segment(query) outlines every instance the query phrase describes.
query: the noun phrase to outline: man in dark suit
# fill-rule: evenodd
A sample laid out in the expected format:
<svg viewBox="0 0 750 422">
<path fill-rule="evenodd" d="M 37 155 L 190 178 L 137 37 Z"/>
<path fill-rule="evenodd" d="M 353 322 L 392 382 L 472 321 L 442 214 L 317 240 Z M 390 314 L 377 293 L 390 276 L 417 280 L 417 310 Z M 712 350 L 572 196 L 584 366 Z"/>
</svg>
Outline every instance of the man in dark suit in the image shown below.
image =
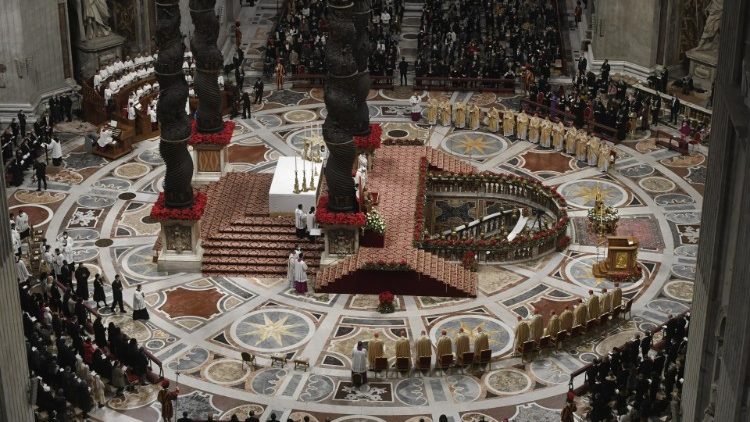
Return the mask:
<svg viewBox="0 0 750 422">
<path fill-rule="evenodd" d="M 407 84 L 407 78 L 408 64 L 405 59 L 406 58 L 402 57 L 402 61 L 399 63 L 400 81 L 400 85 L 403 86 Z"/>
<path fill-rule="evenodd" d="M 42 191 L 42 183 L 44 186 L 44 190 L 47 190 L 47 185 L 46 164 L 44 161 L 36 161 L 34 164 L 34 169 L 38 187 L 37 191 Z"/>
<path fill-rule="evenodd" d="M 260 77 L 258 78 L 255 83 L 253 88 L 255 97 L 254 101 L 257 105 L 258 104 L 262 103 L 263 94 L 264 90 L 264 84 Z"/>
<path fill-rule="evenodd" d="M 21 110 L 20 109 L 17 115 L 19 126 L 21 136 L 24 137 L 26 136 L 26 123 L 27 125 L 26 117 L 25 113 Z"/>
<path fill-rule="evenodd" d="M 675 96 L 675 98 L 674 96 L 670 105 L 670 122 L 675 123 L 676 125 L 678 115 L 681 105 L 679 98 Z"/>
<path fill-rule="evenodd" d="M 251 117 L 252 105 L 250 97 L 248 92 L 243 92 L 242 97 L 242 108 L 243 106 L 242 112 L 243 118 L 247 119 Z"/>
<path fill-rule="evenodd" d="M 118 273 L 112 283 L 113 300 L 111 308 L 112 312 L 115 312 L 116 305 L 120 304 L 119 305 L 121 313 L 125 313 L 122 294 L 123 288 L 122 282 Z"/>
</svg>

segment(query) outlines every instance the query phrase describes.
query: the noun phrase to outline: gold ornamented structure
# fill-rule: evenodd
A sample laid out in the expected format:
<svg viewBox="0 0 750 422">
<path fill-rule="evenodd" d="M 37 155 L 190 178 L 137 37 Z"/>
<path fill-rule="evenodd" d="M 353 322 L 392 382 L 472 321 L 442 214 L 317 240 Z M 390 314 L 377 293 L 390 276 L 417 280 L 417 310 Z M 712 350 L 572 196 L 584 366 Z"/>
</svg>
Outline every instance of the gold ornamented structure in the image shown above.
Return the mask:
<svg viewBox="0 0 750 422">
<path fill-rule="evenodd" d="M 589 210 L 588 215 L 589 225 L 592 231 L 600 238 L 616 233 L 617 225 L 619 221 L 619 214 L 617 209 L 609 206 L 604 203 L 603 196 L 600 186 L 597 185 L 595 192 L 595 204 L 593 208 Z"/>
</svg>

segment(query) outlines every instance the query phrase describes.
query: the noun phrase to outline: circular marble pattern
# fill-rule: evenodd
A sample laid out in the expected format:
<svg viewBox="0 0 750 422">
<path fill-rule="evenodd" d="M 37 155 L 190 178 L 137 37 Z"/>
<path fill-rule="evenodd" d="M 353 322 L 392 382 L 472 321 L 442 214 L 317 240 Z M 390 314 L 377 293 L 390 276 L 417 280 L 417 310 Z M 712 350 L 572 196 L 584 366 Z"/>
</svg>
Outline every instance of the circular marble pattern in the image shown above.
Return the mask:
<svg viewBox="0 0 750 422">
<path fill-rule="evenodd" d="M 89 194 L 84 194 L 79 196 L 76 202 L 79 206 L 87 208 L 107 208 L 112 206 L 116 202 L 116 198 L 112 197 L 108 197 L 100 196 Z"/>
<path fill-rule="evenodd" d="M 377 92 L 385 99 L 403 103 L 408 101 L 415 91 L 410 87 L 395 86 L 393 90 L 387 90 L 381 89 Z M 428 94 L 425 90 L 421 92 L 417 92 L 419 96 L 425 96 Z"/>
<path fill-rule="evenodd" d="M 487 422 L 499 422 L 496 418 L 489 416 L 483 413 L 473 412 L 468 412 L 461 414 L 461 422 L 478 422 L 482 421 Z"/>
<path fill-rule="evenodd" d="M 445 378 L 445 381 L 452 396 L 455 402 L 460 403 L 466 403 L 475 401 L 480 398 L 482 391 L 481 387 L 478 381 L 473 377 L 465 375 L 452 375 Z"/>
<path fill-rule="evenodd" d="M 308 127 L 308 128 L 303 129 L 290 133 L 287 137 L 286 141 L 289 146 L 295 150 L 298 154 L 302 154 L 304 148 L 305 138 L 309 137 L 314 136 L 322 135 L 322 128 L 317 128 L 313 129 Z"/>
<path fill-rule="evenodd" d="M 657 205 L 661 206 L 674 205 L 691 204 L 696 203 L 694 199 L 688 195 L 679 193 L 667 193 L 655 197 L 655 201 Z"/>
<path fill-rule="evenodd" d="M 579 355 L 579 359 L 583 362 L 587 364 L 593 362 L 595 358 L 599 358 L 598 357 L 595 353 L 586 352 Z"/>
<path fill-rule="evenodd" d="M 153 245 L 146 245 L 134 249 L 128 252 L 122 261 L 124 271 L 138 279 L 154 280 L 161 279 L 168 275 L 167 273 L 158 272 L 157 265 L 153 261 Z"/>
<path fill-rule="evenodd" d="M 48 191 L 34 191 L 22 189 L 18 189 L 13 195 L 20 203 L 27 204 L 35 204 L 39 205 L 55 203 L 64 200 L 67 194 Z"/>
<path fill-rule="evenodd" d="M 300 393 L 299 400 L 305 402 L 318 402 L 328 397 L 334 390 L 335 384 L 333 380 L 328 376 L 311 374 L 302 392 Z"/>
<path fill-rule="evenodd" d="M 100 239 L 95 242 L 95 246 L 100 247 L 108 247 L 112 245 L 113 243 L 112 239 L 107 239 Z"/>
<path fill-rule="evenodd" d="M 251 382 L 251 388 L 258 394 L 269 396 L 274 394 L 280 385 L 287 373 L 286 369 L 272 368 L 268 368 L 256 372 Z"/>
<path fill-rule="evenodd" d="M 655 171 L 653 167 L 645 163 L 641 163 L 636 165 L 624 168 L 619 168 L 618 171 L 623 175 L 627 177 L 634 178 L 644 177 L 650 175 Z"/>
<path fill-rule="evenodd" d="M 654 299 L 646 305 L 647 308 L 669 315 L 667 314 L 677 315 L 690 309 L 689 307 L 682 303 L 666 299 Z"/>
<path fill-rule="evenodd" d="M 488 133 L 469 131 L 463 131 L 454 133 L 444 138 L 441 144 L 442 149 L 461 157 L 472 159 L 479 159 L 491 157 L 507 149 L 508 145 L 507 141 L 496 135 Z"/>
<path fill-rule="evenodd" d="M 96 230 L 85 228 L 74 228 L 67 230 L 70 237 L 75 241 L 84 241 L 95 240 L 99 238 L 99 232 Z"/>
<path fill-rule="evenodd" d="M 274 128 L 282 125 L 283 123 L 282 119 L 274 115 L 266 114 L 264 115 L 255 115 L 255 119 L 259 122 L 264 126 L 268 128 Z"/>
<path fill-rule="evenodd" d="M 317 115 L 314 111 L 308 110 L 293 110 L 283 114 L 284 119 L 291 123 L 304 123 L 313 121 L 317 119 Z"/>
<path fill-rule="evenodd" d="M 121 330 L 125 334 L 129 337 L 137 340 L 139 344 L 148 341 L 151 336 L 151 331 L 144 322 L 132 319 L 132 315 L 128 313 L 123 314 L 119 312 L 104 319 L 103 323 L 106 327 L 110 322 L 114 322 Z"/>
<path fill-rule="evenodd" d="M 137 157 L 140 162 L 153 166 L 159 166 L 165 163 L 164 162 L 157 147 L 156 149 L 151 149 L 141 152 Z"/>
<path fill-rule="evenodd" d="M 151 171 L 151 167 L 145 164 L 136 162 L 132 162 L 130 163 L 124 164 L 116 168 L 113 172 L 114 175 L 123 178 L 131 180 L 138 179 L 146 175 Z"/>
<path fill-rule="evenodd" d="M 695 265 L 675 264 L 671 266 L 671 273 L 676 276 L 683 279 L 690 280 L 694 280 L 695 276 L 695 269 L 696 271 Z"/>
<path fill-rule="evenodd" d="M 17 205 L 9 207 L 8 208 L 9 213 L 18 213 L 22 209 L 29 215 L 29 223 L 34 226 L 43 226 L 51 221 L 54 213 L 51 208 L 44 205 L 34 204 L 24 204 L 22 205 Z"/>
<path fill-rule="evenodd" d="M 669 297 L 673 299 L 688 302 L 692 302 L 693 297 L 693 293 L 694 283 L 690 281 L 684 280 L 673 280 L 666 283 L 663 289 L 664 293 Z"/>
<path fill-rule="evenodd" d="M 73 250 L 73 262 L 80 262 L 89 261 L 98 257 L 99 253 L 98 248 L 79 248 Z"/>
<path fill-rule="evenodd" d="M 568 279 L 574 283 L 587 289 L 601 289 L 605 288 L 610 289 L 614 288 L 614 283 L 607 279 L 594 277 L 592 269 L 594 264 L 597 260 L 596 256 L 590 255 L 573 258 L 567 261 L 564 265 L 564 272 Z M 624 283 L 621 287 L 624 293 L 639 289 L 642 285 L 647 271 L 642 267 L 645 276 L 633 283 Z"/>
<path fill-rule="evenodd" d="M 209 381 L 221 385 L 233 385 L 238 383 L 247 377 L 249 373 L 249 367 L 243 367 L 242 361 L 231 359 L 219 359 L 212 362 L 201 371 L 202 375 Z"/>
<path fill-rule="evenodd" d="M 374 416 L 366 415 L 347 415 L 333 420 L 332 422 L 364 422 L 368 421 L 375 422 L 386 422 L 385 420 Z"/>
<path fill-rule="evenodd" d="M 95 182 L 92 186 L 99 188 L 115 190 L 120 191 L 127 191 L 133 184 L 129 181 L 124 179 L 113 177 L 105 177 Z"/>
<path fill-rule="evenodd" d="M 701 213 L 693 211 L 687 211 L 683 212 L 666 213 L 665 218 L 670 221 L 679 224 L 699 224 L 701 220 Z"/>
<path fill-rule="evenodd" d="M 638 182 L 639 186 L 646 190 L 650 192 L 656 193 L 660 193 L 667 192 L 674 190 L 676 186 L 674 182 L 664 177 L 658 176 L 651 176 L 642 179 Z"/>
<path fill-rule="evenodd" d="M 205 348 L 195 347 L 186 353 L 185 353 L 175 360 L 169 361 L 168 367 L 175 371 L 190 371 L 200 367 L 206 363 L 211 355 L 209 353 Z"/>
<path fill-rule="evenodd" d="M 532 385 L 532 380 L 523 372 L 516 369 L 508 368 L 504 368 L 492 372 L 485 376 L 484 384 L 488 390 L 497 395 L 509 395 L 521 393 L 529 389 Z"/>
<path fill-rule="evenodd" d="M 628 193 L 620 186 L 609 181 L 592 179 L 582 179 L 564 183 L 558 187 L 558 192 L 565 198 L 568 203 L 581 208 L 592 208 L 595 204 L 597 193 L 601 192 L 602 197 L 605 204 L 614 207 L 620 207 L 626 204 L 628 197 Z"/>
<path fill-rule="evenodd" d="M 490 347 L 493 351 L 492 356 L 495 357 L 503 355 L 512 348 L 512 331 L 501 320 L 481 315 L 456 315 L 444 319 L 435 324 L 430 331 L 430 336 L 435 344 L 441 332 L 445 330 L 450 338 L 455 338 L 461 328 L 470 336 L 470 341 L 473 345 L 474 336 L 478 333 L 477 328 L 481 327 L 488 337 Z"/>
<path fill-rule="evenodd" d="M 688 155 L 679 155 L 665 159 L 659 160 L 663 165 L 671 167 L 680 167 L 685 168 L 690 167 L 697 166 L 705 162 L 706 158 L 704 155 L 696 153 Z"/>
<path fill-rule="evenodd" d="M 310 340 L 314 334 L 315 326 L 312 320 L 301 312 L 290 309 L 261 309 L 251 312 L 233 323 L 230 328 L 230 335 L 243 347 L 252 351 L 264 353 L 273 353 L 293 350 Z"/>
<path fill-rule="evenodd" d="M 497 99 L 497 95 L 492 92 L 474 92 L 468 101 L 469 104 L 474 104 L 480 107 L 487 107 L 494 103 Z"/>
<path fill-rule="evenodd" d="M 403 138 L 407 136 L 408 136 L 408 132 L 402 129 L 394 129 L 389 131 L 388 131 L 386 135 L 390 138 Z"/>
<path fill-rule="evenodd" d="M 118 194 L 118 199 L 124 200 L 126 201 L 134 199 L 136 196 L 136 194 L 132 192 L 124 192 L 119 195 Z"/>
<path fill-rule="evenodd" d="M 394 390 L 395 395 L 400 401 L 409 406 L 422 406 L 430 404 L 427 396 L 425 384 L 423 380 L 419 378 L 408 378 L 398 382 Z"/>
<path fill-rule="evenodd" d="M 603 356 L 607 354 L 615 347 L 620 347 L 635 336 L 636 334 L 640 335 L 644 334 L 642 332 L 635 330 L 628 330 L 624 331 L 621 331 L 607 337 L 596 344 L 594 350 L 599 356 Z"/>
<path fill-rule="evenodd" d="M 684 245 L 674 248 L 674 254 L 678 256 L 688 257 L 692 258 L 696 258 L 698 250 L 698 245 Z"/>
<path fill-rule="evenodd" d="M 538 358 L 532 362 L 529 367 L 531 370 L 532 374 L 540 380 L 549 384 L 563 384 L 568 382 L 570 378 L 569 371 L 566 370 L 553 360 L 546 358 Z"/>
</svg>

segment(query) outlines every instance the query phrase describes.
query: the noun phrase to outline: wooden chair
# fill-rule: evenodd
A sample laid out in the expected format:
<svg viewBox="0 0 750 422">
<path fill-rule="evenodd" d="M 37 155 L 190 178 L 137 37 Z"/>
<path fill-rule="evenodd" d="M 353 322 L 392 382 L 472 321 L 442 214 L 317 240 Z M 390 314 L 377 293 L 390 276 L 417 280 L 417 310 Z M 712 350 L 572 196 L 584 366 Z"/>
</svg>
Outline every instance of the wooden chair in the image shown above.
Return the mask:
<svg viewBox="0 0 750 422">
<path fill-rule="evenodd" d="M 598 324 L 598 319 L 594 318 L 589 320 L 588 320 L 586 324 L 586 332 L 588 333 L 592 333 L 596 328 Z"/>
<path fill-rule="evenodd" d="M 540 351 L 540 352 L 550 348 L 553 344 L 551 336 L 547 335 L 546 336 L 542 336 L 539 340 L 538 350 Z"/>
<path fill-rule="evenodd" d="M 241 352 L 242 365 L 244 369 L 244 367 L 245 363 L 251 367 L 251 370 L 255 370 L 256 366 L 255 359 L 255 355 L 251 354 L 247 352 Z"/>
<path fill-rule="evenodd" d="M 411 371 L 411 359 L 408 357 L 398 357 L 397 356 L 394 370 L 400 373 L 406 373 Z"/>
<path fill-rule="evenodd" d="M 278 364 L 281 367 L 285 367 L 287 363 L 288 359 L 287 359 L 286 355 L 279 354 L 275 354 L 271 356 L 271 367 L 273 367 Z"/>
<path fill-rule="evenodd" d="M 524 342 L 522 346 L 521 356 L 522 362 L 524 362 L 527 356 L 532 355 L 537 351 L 536 342 L 533 340 L 529 340 L 525 342 Z"/>
<path fill-rule="evenodd" d="M 298 367 L 302 367 L 305 372 L 309 367 L 309 359 L 307 358 L 295 358 L 297 359 L 293 359 L 294 367 L 295 371 Z"/>
<path fill-rule="evenodd" d="M 487 370 L 491 370 L 491 363 L 492 353 L 491 349 L 485 349 L 480 351 L 479 357 L 475 361 L 476 364 L 482 367 L 487 366 Z"/>
<path fill-rule="evenodd" d="M 431 368 L 431 356 L 420 356 L 416 361 L 416 369 L 422 372 L 422 373 L 427 372 L 429 372 Z"/>
<path fill-rule="evenodd" d="M 453 354 L 447 354 L 440 356 L 438 360 L 435 365 L 435 369 L 439 369 L 443 371 L 444 374 L 446 374 L 448 369 L 450 369 L 454 364 L 454 358 Z"/>
<path fill-rule="evenodd" d="M 461 357 L 460 362 L 460 367 L 462 371 L 462 373 L 465 368 L 473 366 L 475 357 L 475 353 L 473 352 L 464 352 Z"/>
<path fill-rule="evenodd" d="M 619 319 L 620 316 L 622 312 L 622 305 L 618 305 L 617 307 L 613 308 L 612 313 L 612 319 L 615 320 Z"/>
<path fill-rule="evenodd" d="M 632 317 L 631 311 L 633 300 L 634 299 L 631 299 L 627 301 L 623 309 L 622 314 L 624 318 L 626 314 L 628 317 L 627 316 L 628 320 L 631 316 Z"/>
<path fill-rule="evenodd" d="M 376 357 L 375 361 L 373 366 L 369 368 L 369 371 L 373 372 L 377 374 L 378 374 L 383 371 L 386 371 L 386 376 L 387 378 L 388 361 L 386 357 Z"/>
<path fill-rule="evenodd" d="M 584 327 L 581 325 L 577 325 L 573 327 L 572 328 L 570 337 L 578 337 L 582 335 L 584 331 Z"/>
</svg>

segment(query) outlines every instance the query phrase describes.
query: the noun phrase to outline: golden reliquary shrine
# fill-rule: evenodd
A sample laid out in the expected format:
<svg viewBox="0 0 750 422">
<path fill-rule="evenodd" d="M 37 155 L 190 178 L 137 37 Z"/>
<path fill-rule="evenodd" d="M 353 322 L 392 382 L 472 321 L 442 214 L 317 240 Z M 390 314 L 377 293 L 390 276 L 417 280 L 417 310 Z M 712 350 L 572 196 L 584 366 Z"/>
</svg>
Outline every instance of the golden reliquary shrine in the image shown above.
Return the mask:
<svg viewBox="0 0 750 422">
<path fill-rule="evenodd" d="M 593 267 L 593 275 L 598 278 L 605 278 L 610 277 L 615 274 L 620 275 L 634 275 L 638 273 L 637 253 L 639 245 L 637 238 L 628 236 L 609 236 L 607 239 L 608 243 L 606 259 L 595 263 Z"/>
</svg>

